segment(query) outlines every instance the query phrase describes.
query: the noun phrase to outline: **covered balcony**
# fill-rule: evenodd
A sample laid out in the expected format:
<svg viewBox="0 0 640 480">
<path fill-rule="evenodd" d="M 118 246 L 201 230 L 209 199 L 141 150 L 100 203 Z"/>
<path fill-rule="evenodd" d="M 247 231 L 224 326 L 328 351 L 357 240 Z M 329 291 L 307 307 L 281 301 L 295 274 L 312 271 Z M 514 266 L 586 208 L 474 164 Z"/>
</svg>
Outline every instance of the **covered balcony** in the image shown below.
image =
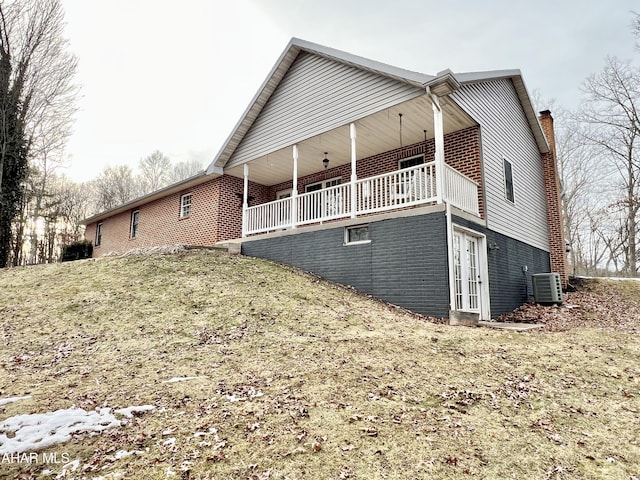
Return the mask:
<svg viewBox="0 0 640 480">
<path fill-rule="evenodd" d="M 338 220 L 353 218 L 425 205 L 447 203 L 472 215 L 482 216 L 479 176 L 473 178 L 464 174 L 445 158 L 446 141 L 452 144 L 460 143 L 458 139 L 449 140 L 459 132 L 476 129 L 478 125 L 447 95 L 438 96 L 428 89 L 422 95 L 307 137 L 304 131 L 292 132 L 278 129 L 282 138 L 252 137 L 253 131 L 265 131 L 259 119 L 247 132 L 225 169 L 225 173 L 244 179 L 242 227 L 242 237 Z M 310 117 L 309 132 L 317 131 L 318 127 Z M 479 153 L 476 158 L 465 159 L 462 163 L 477 162 L 479 172 Z M 264 146 L 264 141 L 272 141 L 274 145 L 269 149 Z"/>
<path fill-rule="evenodd" d="M 279 230 L 345 218 L 354 218 L 365 215 L 421 205 L 439 203 L 441 198 L 462 210 L 479 216 L 477 183 L 448 165 L 441 171 L 445 181 L 439 182 L 435 160 L 420 165 L 357 180 L 353 183 L 341 184 L 249 207 L 243 211 L 243 236 Z"/>
</svg>

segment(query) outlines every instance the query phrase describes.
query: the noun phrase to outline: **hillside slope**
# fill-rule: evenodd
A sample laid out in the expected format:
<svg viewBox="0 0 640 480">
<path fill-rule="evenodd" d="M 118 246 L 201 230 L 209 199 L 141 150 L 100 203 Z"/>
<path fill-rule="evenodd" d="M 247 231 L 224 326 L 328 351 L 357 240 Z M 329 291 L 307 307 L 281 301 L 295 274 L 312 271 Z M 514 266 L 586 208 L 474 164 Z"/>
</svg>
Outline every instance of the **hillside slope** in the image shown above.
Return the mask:
<svg viewBox="0 0 640 480">
<path fill-rule="evenodd" d="M 614 328 L 576 328 L 563 332 L 514 333 L 436 324 L 308 275 L 264 261 L 203 251 L 169 255 L 135 256 L 0 271 L 1 350 L 0 355 L 0 440 L 0 478 L 38 478 L 163 479 L 167 478 L 256 479 L 560 478 L 640 478 L 640 342 L 636 334 Z M 99 434 L 72 432 L 70 440 L 27 453 L 35 461 L 5 452 L 26 432 L 16 427 L 19 414 L 69 413 L 99 413 L 111 423 Z M 130 418 L 115 410 L 140 406 Z"/>
</svg>

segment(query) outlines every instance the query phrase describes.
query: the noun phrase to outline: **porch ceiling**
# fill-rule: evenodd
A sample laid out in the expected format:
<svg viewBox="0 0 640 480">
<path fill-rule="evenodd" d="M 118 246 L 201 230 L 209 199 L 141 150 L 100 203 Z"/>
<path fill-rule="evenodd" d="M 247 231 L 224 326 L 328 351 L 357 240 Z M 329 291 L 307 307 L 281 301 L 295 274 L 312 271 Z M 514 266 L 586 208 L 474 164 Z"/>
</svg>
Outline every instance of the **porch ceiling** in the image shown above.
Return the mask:
<svg viewBox="0 0 640 480">
<path fill-rule="evenodd" d="M 423 96 L 397 105 L 355 121 L 357 133 L 356 146 L 357 160 L 400 147 L 400 129 L 399 114 L 402 113 L 402 145 L 409 145 L 424 140 L 426 130 L 427 139 L 433 138 L 434 134 L 432 105 L 428 95 Z M 350 163 L 350 148 L 349 123 L 345 125 L 299 142 L 298 178 L 323 170 L 323 161 L 326 151 L 330 168 Z M 290 180 L 293 172 L 292 145 L 258 158 L 249 162 L 249 180 L 271 186 Z M 475 125 L 475 121 L 452 100 L 443 96 L 440 100 L 443 112 L 445 134 Z M 226 174 L 243 178 L 243 165 L 224 170 Z"/>
</svg>

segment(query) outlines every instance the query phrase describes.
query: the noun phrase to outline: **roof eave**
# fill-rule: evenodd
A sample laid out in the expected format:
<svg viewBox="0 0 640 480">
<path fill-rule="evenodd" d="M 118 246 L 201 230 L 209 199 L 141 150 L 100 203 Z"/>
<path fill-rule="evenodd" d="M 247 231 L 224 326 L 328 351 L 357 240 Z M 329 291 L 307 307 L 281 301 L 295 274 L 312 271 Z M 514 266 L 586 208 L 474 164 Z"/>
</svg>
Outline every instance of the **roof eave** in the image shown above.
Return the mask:
<svg viewBox="0 0 640 480">
<path fill-rule="evenodd" d="M 376 73 L 422 88 L 435 77 L 432 76 L 396 67 L 293 37 L 278 59 L 258 91 L 249 104 L 207 170 L 207 173 L 213 173 L 215 168 L 224 168 L 227 162 L 261 111 L 300 52 L 303 51 L 319 55 L 349 65 Z"/>
<path fill-rule="evenodd" d="M 164 197 L 187 189 L 219 176 L 223 173 L 219 173 L 209 174 L 203 170 L 195 175 L 183 180 L 137 198 L 111 209 L 102 212 L 88 218 L 84 219 L 79 222 L 82 225 L 86 225 L 100 221 L 108 218 L 123 212 L 129 211 L 146 204 Z"/>
</svg>

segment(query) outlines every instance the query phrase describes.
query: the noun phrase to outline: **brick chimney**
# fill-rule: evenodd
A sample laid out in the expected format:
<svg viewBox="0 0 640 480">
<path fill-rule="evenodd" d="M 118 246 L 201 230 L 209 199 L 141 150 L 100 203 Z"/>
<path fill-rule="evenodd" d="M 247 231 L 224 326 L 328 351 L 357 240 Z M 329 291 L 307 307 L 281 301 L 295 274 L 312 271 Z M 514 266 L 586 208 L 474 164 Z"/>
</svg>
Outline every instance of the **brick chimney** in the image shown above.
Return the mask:
<svg viewBox="0 0 640 480">
<path fill-rule="evenodd" d="M 561 191 L 556 152 L 556 146 L 554 130 L 554 121 L 549 110 L 540 111 L 539 120 L 550 148 L 549 152 L 541 155 L 543 164 L 547 210 L 547 219 L 550 249 L 551 271 L 559 273 L 561 277 L 564 289 L 568 283 L 568 271 L 561 198 Z"/>
</svg>

